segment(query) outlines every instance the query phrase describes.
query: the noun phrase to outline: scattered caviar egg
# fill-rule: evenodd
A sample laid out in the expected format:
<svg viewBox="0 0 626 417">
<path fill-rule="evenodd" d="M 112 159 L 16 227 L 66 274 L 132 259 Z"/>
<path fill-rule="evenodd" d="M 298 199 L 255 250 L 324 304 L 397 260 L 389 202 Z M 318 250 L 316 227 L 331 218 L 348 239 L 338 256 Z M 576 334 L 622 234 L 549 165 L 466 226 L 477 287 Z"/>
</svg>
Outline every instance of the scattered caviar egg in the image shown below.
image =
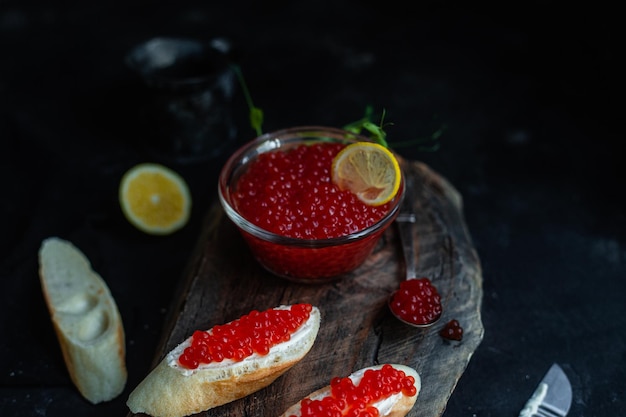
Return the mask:
<svg viewBox="0 0 626 417">
<path fill-rule="evenodd" d="M 190 346 L 184 349 L 178 360 L 182 367 L 195 370 L 201 364 L 206 364 L 227 360 L 240 361 L 254 354 L 267 355 L 273 346 L 289 340 L 291 336 L 301 325 L 307 321 L 313 308 L 311 304 L 296 304 L 288 308 L 275 308 L 260 312 L 255 310 L 238 319 L 222 325 L 218 325 L 207 331 L 195 331 L 192 336 Z"/>
<path fill-rule="evenodd" d="M 457 319 L 452 319 L 441 329 L 439 333 L 442 338 L 449 340 L 461 341 L 463 337 L 463 329 Z"/>
</svg>

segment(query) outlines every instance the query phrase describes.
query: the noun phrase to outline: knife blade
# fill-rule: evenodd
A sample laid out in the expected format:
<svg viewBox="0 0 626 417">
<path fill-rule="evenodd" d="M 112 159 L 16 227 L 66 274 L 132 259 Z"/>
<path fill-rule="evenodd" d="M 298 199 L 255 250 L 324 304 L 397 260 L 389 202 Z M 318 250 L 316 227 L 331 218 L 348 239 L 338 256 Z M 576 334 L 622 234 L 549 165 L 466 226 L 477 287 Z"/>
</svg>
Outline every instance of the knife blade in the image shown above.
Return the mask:
<svg viewBox="0 0 626 417">
<path fill-rule="evenodd" d="M 554 363 L 550 368 L 541 381 L 521 411 L 518 417 L 530 417 L 534 416 L 547 417 L 565 417 L 569 411 L 572 399 L 572 390 L 570 382 L 566 374 L 558 364 Z"/>
</svg>

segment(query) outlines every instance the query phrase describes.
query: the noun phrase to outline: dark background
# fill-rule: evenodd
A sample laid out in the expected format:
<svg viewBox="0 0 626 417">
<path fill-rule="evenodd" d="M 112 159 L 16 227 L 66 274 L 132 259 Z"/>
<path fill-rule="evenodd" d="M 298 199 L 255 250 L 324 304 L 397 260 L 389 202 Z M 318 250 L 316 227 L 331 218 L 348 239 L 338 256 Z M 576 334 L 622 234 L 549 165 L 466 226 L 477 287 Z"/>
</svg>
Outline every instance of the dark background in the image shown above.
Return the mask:
<svg viewBox="0 0 626 417">
<path fill-rule="evenodd" d="M 126 396 L 148 371 L 173 292 L 199 236 L 205 211 L 215 202 L 216 176 L 225 156 L 183 162 L 157 152 L 135 112 L 144 103 L 146 90 L 124 63 L 125 54 L 136 45 L 154 36 L 227 37 L 234 47 L 232 57 L 243 70 L 255 104 L 265 112 L 264 131 L 300 125 L 342 126 L 361 117 L 367 105 L 385 111 L 390 143 L 425 137 L 445 125 L 439 151 L 419 152 L 415 146 L 396 149 L 407 158 L 423 160 L 457 187 L 464 199 L 466 221 L 482 263 L 484 282 L 482 316 L 486 335 L 452 395 L 444 416 L 516 416 L 552 362 L 560 362 L 572 382 L 574 393 L 571 416 L 617 416 L 626 408 L 625 229 L 623 181 L 624 168 L 622 26 L 617 10 L 600 4 L 575 6 L 546 2 L 526 2 L 498 7 L 430 1 L 410 5 L 394 1 L 161 2 L 77 1 L 1 1 L 0 6 L 0 257 L 0 415 L 9 416 L 126 415 Z M 69 381 L 43 299 L 37 273 L 37 251 L 43 238 L 56 235 L 74 242 L 108 283 L 121 311 L 126 332 L 129 379 L 125 392 L 114 401 L 94 406 L 82 399 Z M 165 238 L 142 234 L 127 223 L 118 207 L 117 188 L 122 174 L 136 162 L 164 162 L 186 177 L 195 201 L 191 221 L 183 230 Z M 233 104 L 238 132 L 233 146 L 253 138 L 244 101 L 239 93 Z"/>
</svg>

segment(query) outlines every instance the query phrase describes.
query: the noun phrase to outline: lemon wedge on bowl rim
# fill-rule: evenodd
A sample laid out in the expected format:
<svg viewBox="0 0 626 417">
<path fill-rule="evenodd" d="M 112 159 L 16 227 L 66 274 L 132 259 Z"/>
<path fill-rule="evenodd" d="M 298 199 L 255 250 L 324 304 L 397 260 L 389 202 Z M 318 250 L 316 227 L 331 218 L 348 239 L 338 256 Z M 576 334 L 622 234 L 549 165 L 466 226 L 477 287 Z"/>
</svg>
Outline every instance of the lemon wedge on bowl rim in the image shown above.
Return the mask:
<svg viewBox="0 0 626 417">
<path fill-rule="evenodd" d="M 356 142 L 348 145 L 335 156 L 332 163 L 332 181 L 342 190 L 351 190 L 360 200 L 369 205 L 374 206 L 385 204 L 394 198 L 399 189 L 401 181 L 401 170 L 397 159 L 389 149 L 377 143 L 369 142 Z"/>
<path fill-rule="evenodd" d="M 123 212 L 128 221 L 140 230 L 148 234 L 161 235 L 169 234 L 182 228 L 188 221 L 191 209 L 191 195 L 187 183 L 178 173 L 162 165 L 154 163 L 141 163 L 130 168 L 122 177 L 119 187 L 119 201 Z"/>
</svg>

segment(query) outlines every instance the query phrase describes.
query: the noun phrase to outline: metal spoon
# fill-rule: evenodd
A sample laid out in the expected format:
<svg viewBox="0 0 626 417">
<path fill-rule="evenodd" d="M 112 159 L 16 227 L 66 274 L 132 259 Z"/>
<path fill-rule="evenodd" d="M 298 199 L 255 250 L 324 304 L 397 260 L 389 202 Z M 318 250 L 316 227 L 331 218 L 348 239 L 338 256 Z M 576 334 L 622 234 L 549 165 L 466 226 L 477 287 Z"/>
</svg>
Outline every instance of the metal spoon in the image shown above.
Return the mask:
<svg viewBox="0 0 626 417">
<path fill-rule="evenodd" d="M 412 187 L 413 181 L 410 177 L 406 176 L 406 182 L 405 193 L 400 211 L 395 221 L 397 225 L 405 263 L 405 280 L 416 279 L 416 266 L 415 249 L 413 233 L 413 229 L 416 219 L 414 204 L 414 193 Z M 400 317 L 396 313 L 393 309 L 391 303 L 397 290 L 391 294 L 388 300 L 388 306 L 393 315 L 402 322 L 408 325 L 419 328 L 426 328 L 431 326 L 437 322 L 441 316 L 429 323 L 419 324 L 407 321 Z"/>
</svg>

